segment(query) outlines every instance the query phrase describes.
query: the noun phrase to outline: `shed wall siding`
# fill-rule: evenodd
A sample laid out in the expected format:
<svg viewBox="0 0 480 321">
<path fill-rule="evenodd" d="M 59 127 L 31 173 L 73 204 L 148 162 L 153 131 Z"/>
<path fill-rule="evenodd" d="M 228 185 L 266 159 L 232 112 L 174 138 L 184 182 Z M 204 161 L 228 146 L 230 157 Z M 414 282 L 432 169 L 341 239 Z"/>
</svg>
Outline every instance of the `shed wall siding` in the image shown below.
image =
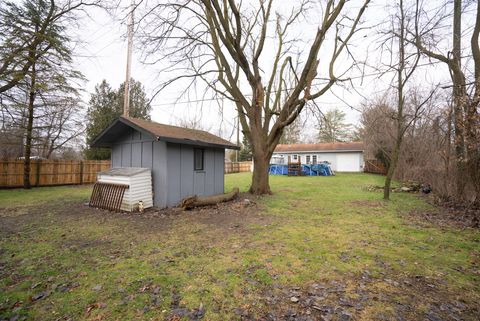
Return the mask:
<svg viewBox="0 0 480 321">
<path fill-rule="evenodd" d="M 156 207 L 162 208 L 167 206 L 167 195 L 168 191 L 167 180 L 167 150 L 166 143 L 161 141 L 153 141 L 153 152 L 152 156 L 153 162 L 153 173 L 152 173 L 154 184 L 154 203 Z"/>
<path fill-rule="evenodd" d="M 184 145 L 180 145 L 181 154 L 180 159 L 175 162 L 180 162 L 180 173 L 179 177 L 170 177 L 173 179 L 180 179 L 181 186 L 181 190 L 180 199 L 185 198 L 183 197 L 194 195 L 194 189 L 193 187 L 194 183 L 194 178 L 193 163 L 194 165 L 193 156 L 193 148 Z M 175 205 L 174 203 L 169 205 Z"/>
<path fill-rule="evenodd" d="M 180 200 L 188 196 L 197 195 L 207 196 L 224 192 L 224 149 L 204 148 L 204 171 L 194 171 L 194 146 L 167 143 L 167 183 L 168 189 L 167 206 L 176 206 Z"/>
<path fill-rule="evenodd" d="M 225 159 L 225 150 L 223 149 L 216 149 L 214 153 L 215 161 L 215 165 L 214 172 L 213 177 L 214 175 L 214 187 L 213 192 L 209 195 L 224 193 L 224 181 Z"/>
<path fill-rule="evenodd" d="M 137 167 L 150 168 L 152 171 L 152 176 L 154 205 L 161 208 L 166 206 L 167 201 L 166 178 L 166 143 L 161 141 L 155 141 L 146 135 L 131 128 L 118 138 L 117 143 L 112 146 L 112 167 Z"/>
<path fill-rule="evenodd" d="M 179 145 L 167 144 L 167 184 L 168 188 L 167 199 L 167 206 L 172 206 L 176 204 L 181 197 L 182 194 L 181 189 L 181 182 L 180 178 L 181 174 L 181 146 Z"/>
<path fill-rule="evenodd" d="M 179 201 L 185 197 L 193 195 L 212 195 L 224 192 L 224 161 L 225 153 L 224 149 L 204 148 L 204 171 L 194 171 L 194 146 L 169 143 L 154 140 L 144 133 L 131 129 L 117 139 L 117 143 L 112 146 L 112 167 L 143 167 L 152 169 L 153 191 L 154 205 L 160 208 L 177 205 Z"/>
</svg>

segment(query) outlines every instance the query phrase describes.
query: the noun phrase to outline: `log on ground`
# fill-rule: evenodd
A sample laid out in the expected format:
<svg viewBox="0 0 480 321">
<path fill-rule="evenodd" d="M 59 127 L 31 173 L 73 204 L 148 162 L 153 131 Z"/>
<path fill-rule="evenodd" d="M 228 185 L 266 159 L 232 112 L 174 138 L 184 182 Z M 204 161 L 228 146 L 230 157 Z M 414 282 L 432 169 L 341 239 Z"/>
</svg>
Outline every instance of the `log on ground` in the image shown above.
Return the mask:
<svg viewBox="0 0 480 321">
<path fill-rule="evenodd" d="M 195 196 L 188 197 L 183 199 L 180 203 L 179 207 L 185 210 L 197 207 L 213 205 L 223 202 L 226 202 L 234 199 L 238 196 L 240 188 L 236 187 L 229 193 L 212 195 L 203 197 Z"/>
</svg>

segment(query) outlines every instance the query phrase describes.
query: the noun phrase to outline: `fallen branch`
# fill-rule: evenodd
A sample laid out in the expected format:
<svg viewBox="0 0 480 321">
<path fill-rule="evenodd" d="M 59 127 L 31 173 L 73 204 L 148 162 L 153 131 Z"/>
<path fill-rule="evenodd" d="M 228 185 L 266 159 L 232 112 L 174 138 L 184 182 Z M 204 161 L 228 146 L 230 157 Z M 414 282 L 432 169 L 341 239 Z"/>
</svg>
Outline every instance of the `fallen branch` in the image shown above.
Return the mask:
<svg viewBox="0 0 480 321">
<path fill-rule="evenodd" d="M 183 199 L 180 203 L 179 207 L 185 210 L 197 207 L 213 205 L 223 202 L 229 201 L 234 199 L 238 196 L 239 188 L 235 187 L 230 193 L 213 195 L 209 196 L 202 197 L 196 196 L 191 196 Z"/>
</svg>

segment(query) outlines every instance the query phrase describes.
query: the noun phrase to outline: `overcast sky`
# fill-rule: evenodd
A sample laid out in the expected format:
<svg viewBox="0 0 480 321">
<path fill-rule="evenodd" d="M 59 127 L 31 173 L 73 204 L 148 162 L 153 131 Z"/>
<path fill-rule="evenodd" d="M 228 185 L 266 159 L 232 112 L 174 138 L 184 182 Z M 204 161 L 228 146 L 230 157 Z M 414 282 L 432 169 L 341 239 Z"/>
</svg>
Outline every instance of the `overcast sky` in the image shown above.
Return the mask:
<svg viewBox="0 0 480 321">
<path fill-rule="evenodd" d="M 75 50 L 77 67 L 86 77 L 88 81 L 85 85 L 84 101 L 88 102 L 89 96 L 94 90 L 94 86 L 105 79 L 116 89 L 125 79 L 127 46 L 125 38 L 126 26 L 121 20 L 125 13 L 123 9 L 111 15 L 99 9 L 89 9 L 90 18 L 82 19 L 81 27 L 76 31 L 82 42 Z M 178 124 L 181 119 L 201 119 L 203 126 L 213 132 L 233 141 L 236 139 L 234 134 L 235 130 L 234 125 L 235 110 L 228 102 L 224 103 L 224 112 L 222 118 L 218 107 L 221 102 L 211 100 L 199 101 L 198 97 L 179 97 L 182 90 L 182 82 L 156 96 L 152 103 L 152 119 L 161 123 Z M 333 92 L 319 98 L 317 104 L 325 111 L 332 108 L 337 107 L 347 112 L 349 122 L 357 124 L 360 113 L 349 106 L 359 109 L 366 96 L 371 97 L 384 91 L 392 76 L 379 79 L 375 72 L 371 70 L 366 74 L 374 74 L 363 79 L 355 79 L 356 92 L 351 90 L 346 90 L 338 86 L 334 87 Z M 141 56 L 137 47 L 133 53 L 131 76 L 144 84 L 147 94 L 151 97 L 158 83 L 158 77 L 164 77 L 167 75 L 159 75 L 156 67 L 142 64 L 139 60 Z M 373 41 L 378 38 L 378 27 L 360 32 L 352 48 L 359 60 L 363 60 L 368 53 L 370 62 L 375 61 L 378 55 L 378 48 Z M 367 10 L 364 19 L 367 26 L 374 26 L 381 22 L 387 16 L 384 4 L 390 1 L 374 1 Z M 419 73 L 417 81 L 434 84 L 447 79 L 446 69 L 438 64 L 434 69 L 430 69 L 428 73 Z M 306 38 L 308 43 L 308 35 L 314 35 L 317 24 L 315 19 L 309 19 L 309 23 L 298 27 L 293 31 Z M 288 10 L 295 1 L 279 1 L 283 9 Z M 314 11 L 309 14 L 310 18 L 316 13 Z M 306 131 L 315 131 L 310 126 Z M 360 5 L 361 1 L 357 0 L 355 2 Z M 126 0 L 126 6 L 131 1 Z M 186 102 L 193 99 L 191 103 Z"/>
</svg>

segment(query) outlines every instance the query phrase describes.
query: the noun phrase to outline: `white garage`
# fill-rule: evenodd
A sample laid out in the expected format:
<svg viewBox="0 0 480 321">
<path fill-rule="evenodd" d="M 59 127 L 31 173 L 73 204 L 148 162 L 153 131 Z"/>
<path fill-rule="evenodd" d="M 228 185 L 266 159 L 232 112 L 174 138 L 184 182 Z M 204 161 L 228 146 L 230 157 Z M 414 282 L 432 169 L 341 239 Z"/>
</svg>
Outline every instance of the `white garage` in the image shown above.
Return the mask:
<svg viewBox="0 0 480 321">
<path fill-rule="evenodd" d="M 349 153 L 344 152 L 336 153 L 336 171 L 341 172 L 358 172 L 363 171 L 363 166 L 362 153 L 353 152 Z"/>
<path fill-rule="evenodd" d="M 363 150 L 363 142 L 350 142 L 346 143 L 329 143 L 307 144 L 278 144 L 272 156 L 271 161 L 272 164 L 287 164 L 289 160 L 293 162 L 297 162 L 299 161 L 303 164 L 315 164 L 323 162 L 328 162 L 334 171 L 343 172 L 362 172 L 364 167 Z"/>
</svg>

